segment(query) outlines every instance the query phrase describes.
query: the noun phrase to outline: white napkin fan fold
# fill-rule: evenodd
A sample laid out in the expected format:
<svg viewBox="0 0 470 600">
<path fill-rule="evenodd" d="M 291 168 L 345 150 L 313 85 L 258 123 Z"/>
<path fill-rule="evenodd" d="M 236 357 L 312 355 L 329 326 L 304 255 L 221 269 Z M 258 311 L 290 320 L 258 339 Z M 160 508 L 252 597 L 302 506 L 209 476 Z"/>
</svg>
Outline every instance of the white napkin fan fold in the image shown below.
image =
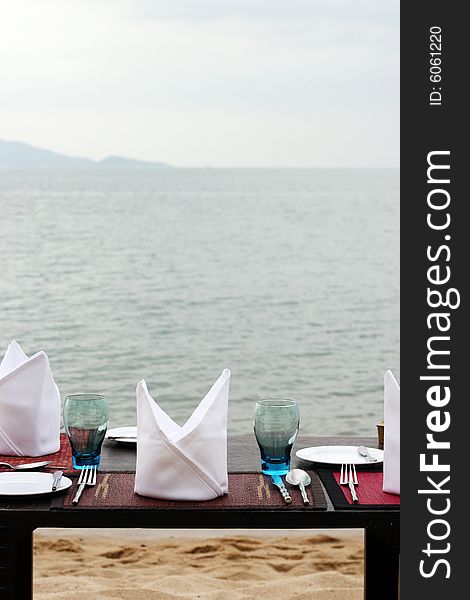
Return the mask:
<svg viewBox="0 0 470 600">
<path fill-rule="evenodd" d="M 400 495 L 400 387 L 392 373 L 389 369 L 384 376 L 384 451 L 383 474 L 383 491 Z"/>
<path fill-rule="evenodd" d="M 16 341 L 11 341 L 0 365 L 0 454 L 15 456 L 39 456 L 56 452 L 60 449 L 60 422 L 61 404 L 59 391 L 52 375 L 47 355 L 41 351 L 28 358 Z"/>
<path fill-rule="evenodd" d="M 144 496 L 175 500 L 208 500 L 226 494 L 228 490 L 227 457 L 227 423 L 230 371 L 225 369 L 182 428 L 172 420 L 151 397 L 144 379 L 137 384 L 137 458 L 135 484 L 135 492 Z"/>
</svg>

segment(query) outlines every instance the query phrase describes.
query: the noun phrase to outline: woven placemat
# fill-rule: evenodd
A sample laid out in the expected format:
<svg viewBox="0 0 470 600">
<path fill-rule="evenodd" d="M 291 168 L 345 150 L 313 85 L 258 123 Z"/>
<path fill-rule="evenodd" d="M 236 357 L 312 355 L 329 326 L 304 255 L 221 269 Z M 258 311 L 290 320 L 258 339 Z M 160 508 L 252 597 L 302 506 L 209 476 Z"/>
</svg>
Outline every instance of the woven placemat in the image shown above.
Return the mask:
<svg viewBox="0 0 470 600">
<path fill-rule="evenodd" d="M 341 486 L 339 483 L 340 472 L 336 469 L 330 469 L 318 468 L 318 474 L 332 502 L 335 509 L 352 509 L 356 510 L 365 509 L 400 509 L 400 496 L 383 492 L 383 472 L 380 470 L 357 470 L 358 482 L 356 489 L 359 500 L 358 504 L 353 503 L 348 486 Z"/>
<path fill-rule="evenodd" d="M 326 510 L 327 504 L 318 476 L 311 472 L 312 482 L 308 489 L 310 505 L 304 508 L 299 489 L 295 487 L 289 489 L 293 502 L 289 505 L 285 504 L 279 491 L 274 485 L 269 478 L 259 473 L 229 473 L 229 494 L 207 501 L 202 502 L 186 501 L 170 501 L 140 496 L 134 493 L 135 473 L 99 473 L 96 487 L 86 487 L 77 506 L 71 504 L 76 491 L 76 475 L 74 479 L 74 485 L 62 495 L 55 495 L 51 502 L 51 508 L 58 509 L 84 510 L 101 508 L 106 509 L 184 509 L 199 509 L 203 508 L 218 509 L 250 509 L 277 508 L 315 510 Z"/>
<path fill-rule="evenodd" d="M 34 457 L 26 457 L 8 456 L 0 455 L 0 462 L 8 462 L 9 464 L 16 465 L 28 462 L 52 461 L 50 469 L 54 466 L 60 466 L 65 473 L 69 473 L 74 472 L 72 462 L 71 448 L 65 433 L 60 433 L 60 450 L 56 453 Z M 1 471 L 4 468 L 0 468 Z"/>
</svg>

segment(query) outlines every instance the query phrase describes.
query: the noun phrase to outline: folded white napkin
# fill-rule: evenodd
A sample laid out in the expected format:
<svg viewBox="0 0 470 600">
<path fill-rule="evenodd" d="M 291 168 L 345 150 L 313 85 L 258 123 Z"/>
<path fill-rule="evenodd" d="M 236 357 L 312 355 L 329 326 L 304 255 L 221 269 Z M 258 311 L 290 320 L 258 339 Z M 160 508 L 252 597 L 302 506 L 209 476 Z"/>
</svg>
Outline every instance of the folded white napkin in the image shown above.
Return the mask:
<svg viewBox="0 0 470 600">
<path fill-rule="evenodd" d="M 384 376 L 384 440 L 383 491 L 399 495 L 400 493 L 400 388 L 395 378 L 389 369 Z"/>
<path fill-rule="evenodd" d="M 28 358 L 16 341 L 12 341 L 8 347 L 0 366 L 0 454 L 15 456 L 37 456 L 57 452 L 60 447 L 60 419 L 61 407 L 60 394 L 51 372 L 47 355 L 41 351 Z"/>
<path fill-rule="evenodd" d="M 135 492 L 140 495 L 173 500 L 208 500 L 226 494 L 228 490 L 227 459 L 227 421 L 230 371 L 225 369 L 183 427 L 176 424 L 158 405 L 149 394 L 144 379 L 137 384 L 137 457 L 135 483 Z"/>
</svg>

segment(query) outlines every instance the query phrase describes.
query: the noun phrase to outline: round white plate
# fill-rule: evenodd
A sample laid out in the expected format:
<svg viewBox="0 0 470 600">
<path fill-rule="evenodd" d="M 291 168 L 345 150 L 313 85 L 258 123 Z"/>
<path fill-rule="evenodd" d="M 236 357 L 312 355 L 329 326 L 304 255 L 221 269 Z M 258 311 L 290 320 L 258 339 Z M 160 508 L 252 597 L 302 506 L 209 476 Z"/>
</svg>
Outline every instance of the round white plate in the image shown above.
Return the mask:
<svg viewBox="0 0 470 600">
<path fill-rule="evenodd" d="M 373 462 L 368 462 L 367 458 L 360 455 L 357 446 L 318 446 L 316 447 L 310 447 L 301 449 L 296 452 L 296 456 L 302 460 L 324 464 L 341 464 L 345 463 L 359 465 L 371 465 L 383 462 L 383 450 L 372 448 L 367 448 L 371 457 L 378 459 Z"/>
<path fill-rule="evenodd" d="M 52 492 L 53 474 L 51 473 L 31 472 L 27 473 L 15 472 L 9 472 L 5 473 L 0 473 L 0 495 L 17 496 L 24 496 L 55 493 L 65 490 L 72 485 L 72 481 L 68 477 L 62 476 L 59 487 L 56 491 Z"/>
<path fill-rule="evenodd" d="M 131 427 L 122 427 L 109 429 L 106 434 L 106 438 L 116 442 L 132 444 L 137 444 L 137 426 Z"/>
</svg>

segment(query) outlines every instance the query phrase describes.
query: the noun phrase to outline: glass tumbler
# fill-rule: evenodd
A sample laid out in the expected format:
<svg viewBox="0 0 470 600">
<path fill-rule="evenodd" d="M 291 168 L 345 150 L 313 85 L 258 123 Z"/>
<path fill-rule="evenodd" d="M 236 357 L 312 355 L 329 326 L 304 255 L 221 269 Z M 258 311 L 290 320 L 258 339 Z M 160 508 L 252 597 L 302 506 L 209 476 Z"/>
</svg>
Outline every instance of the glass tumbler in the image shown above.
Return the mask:
<svg viewBox="0 0 470 600">
<path fill-rule="evenodd" d="M 76 470 L 88 465 L 94 465 L 99 466 L 102 444 L 107 430 L 109 419 L 108 402 L 104 396 L 96 394 L 76 394 L 65 397 L 63 413 L 64 426 L 71 446 L 73 465 Z"/>
<path fill-rule="evenodd" d="M 261 466 L 262 472 L 268 475 L 286 475 L 290 468 L 291 451 L 298 433 L 300 420 L 298 404 L 294 400 L 277 398 L 268 398 L 256 401 L 254 419 L 254 431 L 261 455 Z"/>
</svg>

